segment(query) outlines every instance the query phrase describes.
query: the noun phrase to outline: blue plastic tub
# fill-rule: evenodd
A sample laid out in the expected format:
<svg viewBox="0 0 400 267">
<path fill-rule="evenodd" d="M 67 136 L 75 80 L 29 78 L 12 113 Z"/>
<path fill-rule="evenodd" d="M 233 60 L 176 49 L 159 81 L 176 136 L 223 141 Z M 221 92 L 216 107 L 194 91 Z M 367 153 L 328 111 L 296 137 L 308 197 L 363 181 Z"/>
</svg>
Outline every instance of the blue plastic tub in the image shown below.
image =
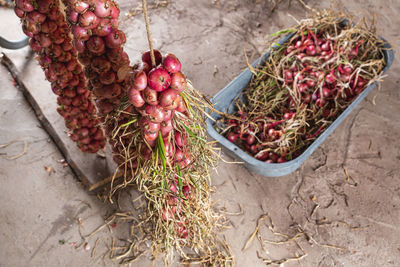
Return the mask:
<svg viewBox="0 0 400 267">
<path fill-rule="evenodd" d="M 267 163 L 258 160 L 248 154 L 236 145 L 227 140 L 226 138 L 218 133 L 214 127 L 214 123 L 211 119 L 207 119 L 208 132 L 211 137 L 218 141 L 221 145 L 227 149 L 229 153 L 237 158 L 244 163 L 247 168 L 254 172 L 264 176 L 276 177 L 286 175 L 296 170 L 315 150 L 340 124 L 372 90 L 376 87 L 377 83 L 373 83 L 366 88 L 318 138 L 298 157 L 290 161 L 283 163 Z M 232 102 L 242 91 L 248 84 L 252 77 L 252 72 L 247 68 L 211 99 L 211 102 L 215 105 L 215 109 L 225 113 L 228 107 L 228 113 L 233 113 L 233 108 Z M 383 72 L 386 72 L 392 64 L 394 59 L 394 53 L 389 44 L 385 44 L 384 54 L 386 65 Z M 254 62 L 251 66 L 255 67 L 266 60 L 271 55 L 269 51 Z M 294 34 L 289 34 L 277 43 L 281 45 L 291 38 Z M 210 115 L 216 120 L 222 117 L 214 112 Z"/>
</svg>

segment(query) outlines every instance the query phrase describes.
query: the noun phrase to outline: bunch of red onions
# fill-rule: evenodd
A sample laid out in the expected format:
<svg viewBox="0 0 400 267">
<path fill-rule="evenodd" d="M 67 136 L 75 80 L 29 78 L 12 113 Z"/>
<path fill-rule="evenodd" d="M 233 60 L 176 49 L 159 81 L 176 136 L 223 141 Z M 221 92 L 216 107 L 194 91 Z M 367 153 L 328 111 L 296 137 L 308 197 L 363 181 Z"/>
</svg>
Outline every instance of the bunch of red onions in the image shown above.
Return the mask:
<svg viewBox="0 0 400 267">
<path fill-rule="evenodd" d="M 118 6 L 114 1 L 108 0 L 87 1 L 65 0 L 63 2 L 66 7 L 66 17 L 73 36 L 73 44 L 78 53 L 79 61 L 83 64 L 85 76 L 88 80 L 87 86 L 94 94 L 100 118 L 104 124 L 107 117 L 114 112 L 119 109 L 121 100 L 126 93 L 127 82 L 125 81 L 130 71 L 128 55 L 123 50 L 123 45 L 126 41 L 125 34 L 118 29 L 119 23 L 118 17 L 120 12 Z M 113 149 L 114 154 L 119 154 L 119 150 L 111 137 L 111 129 L 106 125 L 105 130 Z M 114 155 L 114 160 L 119 164 L 122 162 Z M 118 118 L 122 121 L 124 117 Z M 124 115 L 129 118 L 127 113 Z"/>
<path fill-rule="evenodd" d="M 234 116 L 224 116 L 222 124 L 222 131 L 228 140 L 238 145 L 257 159 L 269 163 L 282 163 L 295 158 L 301 154 L 369 84 L 377 78 L 384 65 L 382 52 L 379 48 L 379 40 L 371 35 L 368 31 L 343 24 L 335 18 L 328 17 L 326 24 L 321 23 L 312 30 L 306 22 L 288 42 L 272 51 L 270 57 L 264 65 L 254 70 L 255 74 L 245 91 L 243 97 L 236 105 L 237 110 Z M 366 41 L 369 37 L 373 41 Z"/>
<path fill-rule="evenodd" d="M 123 50 L 122 46 L 126 40 L 125 35 L 122 31 L 118 30 L 119 20 L 118 22 L 119 9 L 116 3 L 110 0 L 84 1 L 74 0 L 64 0 L 63 2 L 66 7 L 66 16 L 74 38 L 73 43 L 78 53 L 79 60 L 84 66 L 84 73 L 88 80 L 88 87 L 93 93 L 97 100 L 96 104 L 102 114 L 106 115 L 113 111 L 120 102 L 121 97 L 125 94 L 123 80 L 118 77 L 118 70 L 123 66 L 129 65 L 129 60 L 127 55 Z"/>
<path fill-rule="evenodd" d="M 89 81 L 89 86 L 97 99 L 96 103 L 105 123 L 106 133 L 110 138 L 113 151 L 113 158 L 116 163 L 129 169 L 128 173 L 135 171 L 139 164 L 137 155 L 138 149 L 142 160 L 149 160 L 157 141 L 159 134 L 162 136 L 166 157 L 184 169 L 190 162 L 190 155 L 184 156 L 185 133 L 174 131 L 172 120 L 175 112 L 185 113 L 186 108 L 179 94 L 186 88 L 186 77 L 180 72 L 181 64 L 174 55 L 169 54 L 163 59 L 159 51 L 155 50 L 156 67 L 151 68 L 150 52 L 144 53 L 141 64 L 129 67 L 129 59 L 122 47 L 126 40 L 124 33 L 118 29 L 118 21 L 119 9 L 115 2 L 108 0 L 87 1 L 65 0 L 67 19 L 74 37 L 74 45 L 79 55 L 79 60 L 85 67 L 85 74 Z M 132 117 L 139 117 L 135 125 L 142 129 L 142 137 L 149 146 L 132 145 L 133 135 L 120 131 L 114 131 L 129 122 Z M 123 107 L 121 101 L 126 93 L 131 105 Z M 184 185 L 184 192 L 190 192 L 189 187 Z M 170 180 L 171 186 L 177 182 Z"/>
<path fill-rule="evenodd" d="M 157 144 L 162 145 L 166 160 L 174 169 L 176 165 L 181 169 L 187 168 L 192 158 L 186 150 L 187 142 L 187 134 L 184 128 L 178 123 L 186 118 L 186 107 L 183 99 L 180 94 L 186 89 L 187 85 L 186 77 L 181 71 L 181 64 L 178 58 L 172 54 L 168 54 L 163 57 L 158 50 L 154 50 L 155 66 L 149 69 L 152 64 L 150 51 L 143 53 L 142 58 L 141 68 L 137 70 L 132 78 L 132 85 L 128 90 L 129 101 L 137 110 L 141 115 L 138 125 L 142 130 L 143 138 L 150 147 L 144 147 L 144 155 L 150 154 L 150 149 L 154 150 Z M 172 176 L 168 178 L 170 192 L 168 196 L 168 207 L 164 207 L 162 215 L 162 220 L 169 220 L 179 218 L 177 225 L 181 237 L 186 238 L 187 234 L 185 226 L 185 218 L 180 209 L 176 207 L 178 199 L 182 202 L 182 198 L 188 198 L 190 194 L 191 190 L 190 186 L 184 182 L 181 178 Z M 176 113 L 180 115 L 179 118 L 175 118 Z"/>
<path fill-rule="evenodd" d="M 76 142 L 79 148 L 84 152 L 94 153 L 105 146 L 105 139 L 103 131 L 99 126 L 99 122 L 96 116 L 96 109 L 91 98 L 91 93 L 87 88 L 85 82 L 86 80 L 81 66 L 78 62 L 75 48 L 72 44 L 69 34 L 70 31 L 65 21 L 64 15 L 60 12 L 59 3 L 55 0 L 40 0 L 36 1 L 28 0 L 16 0 L 15 13 L 21 18 L 23 31 L 26 35 L 30 37 L 30 46 L 39 56 L 39 62 L 45 73 L 46 79 L 51 82 L 51 87 L 54 94 L 58 95 L 57 102 L 59 106 L 56 110 L 64 117 L 66 126 L 71 131 L 69 134 L 71 139 Z"/>
</svg>

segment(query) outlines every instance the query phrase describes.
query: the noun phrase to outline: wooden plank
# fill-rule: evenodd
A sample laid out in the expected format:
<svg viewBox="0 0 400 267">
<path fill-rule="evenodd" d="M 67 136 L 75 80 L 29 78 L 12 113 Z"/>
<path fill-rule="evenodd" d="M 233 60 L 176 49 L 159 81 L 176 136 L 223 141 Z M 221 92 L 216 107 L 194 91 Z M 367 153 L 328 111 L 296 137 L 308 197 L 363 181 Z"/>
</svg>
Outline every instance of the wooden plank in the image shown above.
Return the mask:
<svg viewBox="0 0 400 267">
<path fill-rule="evenodd" d="M 74 173 L 77 177 L 84 185 L 89 187 L 94 184 L 113 174 L 115 169 L 115 165 L 112 160 L 110 149 L 107 147 L 105 152 L 102 151 L 97 154 L 89 154 L 83 153 L 78 149 L 76 145 L 67 135 L 63 118 L 56 111 L 57 105 L 56 100 L 56 96 L 52 93 L 50 83 L 46 80 L 43 71 L 34 58 L 33 54 L 29 48 L 25 48 L 21 50 L 3 53 L 1 61 L 8 69 L 15 79 L 19 88 L 32 107 L 38 118 L 42 126 L 48 133 L 61 152 Z"/>
</svg>

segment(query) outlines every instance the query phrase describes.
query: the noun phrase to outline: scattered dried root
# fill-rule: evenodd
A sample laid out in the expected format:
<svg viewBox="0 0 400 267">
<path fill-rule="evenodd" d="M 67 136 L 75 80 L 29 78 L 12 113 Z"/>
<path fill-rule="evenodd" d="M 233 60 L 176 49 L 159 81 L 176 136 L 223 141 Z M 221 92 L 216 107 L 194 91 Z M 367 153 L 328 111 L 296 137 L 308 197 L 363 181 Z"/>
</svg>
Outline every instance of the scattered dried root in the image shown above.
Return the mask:
<svg viewBox="0 0 400 267">
<path fill-rule="evenodd" d="M 307 243 L 313 243 L 320 247 L 353 252 L 353 251 L 341 246 L 334 245 L 321 243 L 315 239 L 313 235 L 305 231 L 301 226 L 297 224 L 296 231 L 293 235 L 289 235 L 284 233 L 281 233 L 275 230 L 275 226 L 270 215 L 267 213 L 258 218 L 256 227 L 254 231 L 246 243 L 242 250 L 243 251 L 248 248 L 256 236 L 259 241 L 260 245 L 266 255 L 269 255 L 266 245 L 274 245 L 295 244 L 301 253 L 295 253 L 294 256 L 275 260 L 273 260 L 270 258 L 263 258 L 258 250 L 257 253 L 258 258 L 262 260 L 266 265 L 278 265 L 289 262 L 295 261 L 299 261 L 303 259 L 308 255 L 305 249 L 301 245 L 301 241 L 307 241 Z M 267 240 L 263 238 L 260 232 L 261 222 L 267 218 L 269 222 L 266 227 L 275 235 L 281 238 L 278 240 Z M 340 221 L 335 221 L 330 223 L 326 225 L 338 224 L 342 224 L 347 226 L 353 230 L 357 230 L 361 227 L 353 227 L 344 222 Z"/>
</svg>

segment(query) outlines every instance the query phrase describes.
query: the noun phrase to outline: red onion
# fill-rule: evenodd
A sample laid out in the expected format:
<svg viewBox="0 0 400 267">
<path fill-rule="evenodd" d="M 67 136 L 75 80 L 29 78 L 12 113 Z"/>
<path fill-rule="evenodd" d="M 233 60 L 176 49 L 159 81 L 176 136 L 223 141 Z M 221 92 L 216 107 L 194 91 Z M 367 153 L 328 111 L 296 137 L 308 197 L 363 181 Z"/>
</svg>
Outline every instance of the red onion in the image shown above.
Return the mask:
<svg viewBox="0 0 400 267">
<path fill-rule="evenodd" d="M 79 17 L 79 13 L 73 10 L 68 8 L 66 11 L 66 15 L 68 22 L 72 24 L 76 24 L 78 21 Z"/>
<path fill-rule="evenodd" d="M 84 52 L 86 48 L 85 45 L 85 41 L 76 39 L 74 39 L 73 42 L 73 44 L 78 53 L 82 53 Z"/>
<path fill-rule="evenodd" d="M 326 104 L 326 100 L 324 99 L 318 98 L 316 101 L 316 105 L 321 108 Z"/>
<path fill-rule="evenodd" d="M 148 83 L 150 87 L 158 92 L 161 92 L 165 90 L 170 86 L 171 82 L 171 78 L 167 71 L 163 68 L 159 67 L 154 69 L 149 72 L 148 81 Z"/>
<path fill-rule="evenodd" d="M 321 49 L 324 51 L 329 51 L 330 49 L 330 45 L 329 41 L 327 41 L 321 45 Z"/>
<path fill-rule="evenodd" d="M 71 42 L 64 42 L 62 45 L 62 49 L 65 51 L 71 51 L 73 48 L 73 46 Z"/>
<path fill-rule="evenodd" d="M 120 10 L 119 9 L 116 5 L 112 5 L 110 17 L 112 18 L 110 19 L 118 19 L 119 17 Z"/>
<path fill-rule="evenodd" d="M 100 21 L 98 25 L 95 29 L 92 30 L 93 34 L 98 36 L 102 37 L 106 36 L 112 32 L 113 28 L 113 27 L 109 21 L 108 19 L 100 19 Z"/>
<path fill-rule="evenodd" d="M 175 55 L 171 54 L 167 54 L 165 58 L 164 59 L 163 65 L 166 70 L 170 73 L 175 73 L 180 71 L 181 69 L 181 64 L 177 57 Z"/>
<path fill-rule="evenodd" d="M 164 109 L 164 121 L 166 121 L 171 120 L 174 114 L 174 111 L 172 110 L 168 110 Z"/>
<path fill-rule="evenodd" d="M 39 12 L 35 11 L 28 13 L 27 17 L 27 21 L 33 24 L 40 24 L 42 23 L 46 20 L 46 16 L 43 14 Z"/>
<path fill-rule="evenodd" d="M 24 33 L 24 34 L 31 38 L 35 37 L 33 36 L 36 34 L 32 32 L 28 30 L 26 25 L 24 24 L 22 25 L 22 29 Z M 36 35 L 39 31 L 40 30 L 37 30 Z"/>
<path fill-rule="evenodd" d="M 156 123 L 151 121 L 144 117 L 142 117 L 139 122 L 141 127 L 143 130 L 145 134 L 150 133 L 158 133 L 158 132 L 160 129 L 160 123 Z"/>
<path fill-rule="evenodd" d="M 73 26 L 72 27 L 72 33 L 76 39 L 84 41 L 88 40 L 90 37 L 89 33 L 88 32 L 85 28 L 75 25 Z"/>
<path fill-rule="evenodd" d="M 40 33 L 40 25 L 36 23 L 31 23 L 25 20 L 23 24 L 23 30 L 29 32 L 30 32 L 34 35 L 36 35 Z"/>
<path fill-rule="evenodd" d="M 57 24 L 55 22 L 51 21 L 48 20 L 41 24 L 41 31 L 44 33 L 52 33 L 57 30 Z"/>
<path fill-rule="evenodd" d="M 314 87 L 316 84 L 316 82 L 315 81 L 310 79 L 311 80 L 306 80 L 306 84 L 310 87 Z"/>
<path fill-rule="evenodd" d="M 306 57 L 306 54 L 305 53 L 301 53 L 297 55 L 297 57 L 300 61 L 301 60 L 305 57 Z"/>
<path fill-rule="evenodd" d="M 165 119 L 162 123 L 161 121 L 161 125 L 160 132 L 161 130 L 161 135 L 164 137 L 168 136 L 168 135 L 173 129 L 172 121 L 170 120 L 165 121 Z"/>
<path fill-rule="evenodd" d="M 306 53 L 306 54 L 310 56 L 314 56 L 316 53 L 316 49 L 314 45 L 309 45 L 311 46 L 307 46 Z"/>
<path fill-rule="evenodd" d="M 73 10 L 76 11 L 76 12 L 84 15 L 84 13 L 88 13 L 86 11 L 88 10 L 89 6 L 89 4 L 83 1 L 75 1 L 73 5 L 72 6 Z M 85 25 L 83 25 L 80 26 L 85 27 L 89 25 L 83 26 Z M 89 11 L 87 11 L 91 13 L 93 12 Z M 90 13 L 89 16 L 92 16 Z"/>
<path fill-rule="evenodd" d="M 323 97 L 327 98 L 328 97 L 331 95 L 331 90 L 329 88 L 325 87 L 322 88 L 322 93 Z"/>
<path fill-rule="evenodd" d="M 102 56 L 101 57 L 97 57 L 93 58 L 93 59 L 90 66 L 91 66 L 92 69 L 98 73 L 102 73 L 108 71 L 111 67 L 111 65 L 109 61 L 107 61 L 107 59 Z"/>
<path fill-rule="evenodd" d="M 288 120 L 294 117 L 295 113 L 291 112 L 292 113 L 285 113 L 283 117 L 284 117 L 285 120 Z"/>
<path fill-rule="evenodd" d="M 287 84 L 291 84 L 293 81 L 293 74 L 290 70 L 286 70 L 284 71 L 285 83 Z"/>
<path fill-rule="evenodd" d="M 163 109 L 158 105 L 147 105 L 145 108 L 145 110 L 146 114 L 151 121 L 159 123 L 163 121 L 164 117 Z"/>
<path fill-rule="evenodd" d="M 146 63 L 150 66 L 152 66 L 151 58 L 150 53 L 150 51 L 148 51 L 143 53 L 142 54 L 142 61 Z M 162 61 L 162 55 L 159 50 L 153 49 L 155 58 L 156 66 L 158 66 Z"/>
<path fill-rule="evenodd" d="M 255 141 L 255 139 L 254 135 L 250 134 L 249 134 L 246 139 L 246 141 L 248 145 L 252 145 Z"/>
<path fill-rule="evenodd" d="M 88 10 L 89 11 L 87 11 L 79 16 L 79 25 L 84 28 L 87 29 L 93 29 L 97 27 L 100 21 L 99 20 L 97 16 L 92 12 Z M 79 14 L 80 12 L 76 10 Z M 80 2 L 83 3 L 85 2 Z"/>
<path fill-rule="evenodd" d="M 23 18 L 25 14 L 25 12 L 16 6 L 15 5 L 14 10 L 15 14 L 20 18 Z"/>
<path fill-rule="evenodd" d="M 51 8 L 49 12 L 46 14 L 48 18 L 54 21 L 55 21 L 59 18 L 60 14 L 59 9 L 58 11 L 58 7 L 55 7 Z"/>
<path fill-rule="evenodd" d="M 309 88 L 310 87 L 306 84 L 299 84 L 298 87 L 298 91 L 301 93 L 307 92 L 307 91 Z"/>
<path fill-rule="evenodd" d="M 125 35 L 122 31 L 118 30 L 112 32 L 105 37 L 105 42 L 107 47 L 112 48 L 120 48 L 122 44 L 126 41 Z"/>
<path fill-rule="evenodd" d="M 142 71 L 140 70 L 144 71 L 147 75 L 151 69 L 150 65 L 145 62 L 140 62 L 137 66 L 137 70 L 140 71 Z"/>
<path fill-rule="evenodd" d="M 268 157 L 268 152 L 266 151 L 261 151 L 263 152 L 258 152 L 260 153 L 256 154 L 255 158 L 261 161 L 265 161 Z"/>
<path fill-rule="evenodd" d="M 175 161 L 177 162 L 181 162 L 184 158 L 184 154 L 180 148 L 177 148 L 175 151 Z"/>
<path fill-rule="evenodd" d="M 306 39 L 303 43 L 304 46 L 309 46 L 314 45 L 314 42 L 310 39 Z"/>
<path fill-rule="evenodd" d="M 46 49 L 45 53 L 53 57 L 57 57 L 56 58 L 60 57 L 63 52 L 64 54 L 64 52 L 60 45 L 52 44 L 54 45 L 50 48 L 52 49 Z"/>
<path fill-rule="evenodd" d="M 34 8 L 32 1 L 28 0 L 16 0 L 16 6 L 20 9 L 25 12 L 31 12 L 35 9 Z"/>
<path fill-rule="evenodd" d="M 158 136 L 158 133 L 153 133 L 147 132 L 149 133 L 145 133 L 144 136 L 145 139 L 149 144 L 156 140 Z"/>
<path fill-rule="evenodd" d="M 55 5 L 54 0 L 38 0 L 37 3 L 37 10 L 41 13 L 45 14 L 50 11 L 51 8 Z"/>
<path fill-rule="evenodd" d="M 86 42 L 86 46 L 89 51 L 95 55 L 101 55 L 104 53 L 105 49 L 105 44 L 103 38 L 97 36 L 93 36 Z"/>
<path fill-rule="evenodd" d="M 94 4 L 94 11 L 95 15 L 101 18 L 109 17 L 111 14 L 111 13 L 113 6 L 111 1 L 105 0 L 96 0 Z"/>
<path fill-rule="evenodd" d="M 180 72 L 176 72 L 171 75 L 171 88 L 176 90 L 180 92 L 184 91 L 187 86 L 187 84 L 186 77 Z"/>
<path fill-rule="evenodd" d="M 172 89 L 168 89 L 160 93 L 160 103 L 159 103 L 163 108 L 171 110 L 175 109 L 178 107 L 180 99 L 179 92 L 176 90 Z"/>
<path fill-rule="evenodd" d="M 100 76 L 100 82 L 103 84 L 108 85 L 114 83 L 115 79 L 115 73 L 112 71 L 107 71 L 109 72 L 102 73 Z"/>
<path fill-rule="evenodd" d="M 175 147 L 170 143 L 168 138 L 166 137 L 167 138 L 163 138 L 164 145 L 165 149 L 165 153 L 166 157 L 170 159 L 171 158 L 172 158 L 175 152 Z"/>
<path fill-rule="evenodd" d="M 184 113 L 186 111 L 186 107 L 184 101 L 182 97 L 181 96 L 177 107 L 176 110 L 177 111 L 181 113 Z"/>
<path fill-rule="evenodd" d="M 332 73 L 330 73 L 325 76 L 325 81 L 330 84 L 332 84 L 336 82 L 336 78 L 334 74 Z"/>
<path fill-rule="evenodd" d="M 133 84 L 135 88 L 139 91 L 146 89 L 147 85 L 147 76 L 145 72 L 144 71 L 140 71 L 136 73 L 134 78 L 133 80 Z"/>
<path fill-rule="evenodd" d="M 132 87 L 128 89 L 128 92 L 129 102 L 137 108 L 138 108 L 142 107 L 145 103 L 144 99 L 143 99 L 142 95 L 139 91 Z"/>
<path fill-rule="evenodd" d="M 78 85 L 80 81 L 80 79 L 76 76 L 74 76 L 69 80 L 68 85 L 74 87 Z"/>
<path fill-rule="evenodd" d="M 178 131 L 176 131 L 175 134 L 175 143 L 178 147 L 182 147 L 186 145 L 187 141 L 186 140 L 186 136 L 180 132 Z"/>
<path fill-rule="evenodd" d="M 143 97 L 146 103 L 148 103 L 150 105 L 158 105 L 158 95 L 157 91 L 154 90 L 149 87 L 147 87 L 143 92 Z"/>
<path fill-rule="evenodd" d="M 303 42 L 299 40 L 295 43 L 295 48 L 299 48 L 303 46 Z"/>
</svg>

